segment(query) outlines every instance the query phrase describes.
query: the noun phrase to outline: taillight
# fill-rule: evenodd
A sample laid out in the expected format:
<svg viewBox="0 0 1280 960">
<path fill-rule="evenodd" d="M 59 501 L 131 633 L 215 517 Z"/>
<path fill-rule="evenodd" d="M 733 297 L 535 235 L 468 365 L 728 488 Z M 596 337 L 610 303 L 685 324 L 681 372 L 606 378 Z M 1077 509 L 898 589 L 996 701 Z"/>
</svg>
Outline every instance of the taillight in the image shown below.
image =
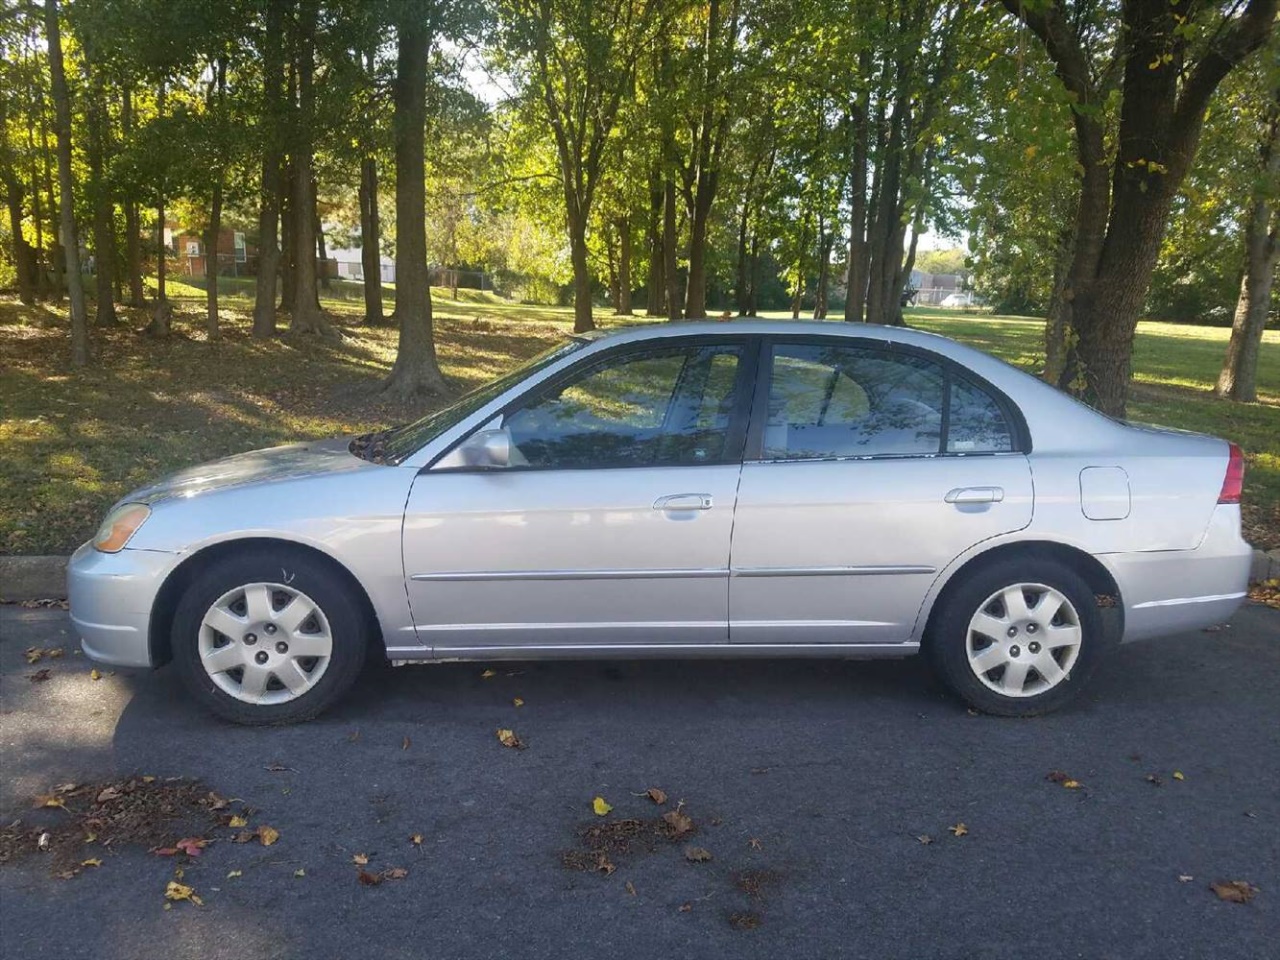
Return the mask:
<svg viewBox="0 0 1280 960">
<path fill-rule="evenodd" d="M 1229 460 L 1218 500 L 1219 504 L 1238 504 L 1241 500 L 1244 472 L 1244 458 L 1240 447 L 1234 443 L 1229 443 Z"/>
</svg>

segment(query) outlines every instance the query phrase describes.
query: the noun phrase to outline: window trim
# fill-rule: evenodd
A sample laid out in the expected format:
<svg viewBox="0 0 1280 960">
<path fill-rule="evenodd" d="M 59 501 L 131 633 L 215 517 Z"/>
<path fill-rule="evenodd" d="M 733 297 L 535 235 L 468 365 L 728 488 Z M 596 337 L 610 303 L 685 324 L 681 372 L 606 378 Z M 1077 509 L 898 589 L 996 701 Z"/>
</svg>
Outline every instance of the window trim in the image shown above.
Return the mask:
<svg viewBox="0 0 1280 960">
<path fill-rule="evenodd" d="M 449 474 L 497 473 L 501 474 L 530 472 L 693 468 L 742 464 L 746 442 L 753 396 L 750 386 L 756 376 L 760 353 L 756 342 L 759 336 L 744 334 L 692 334 L 641 340 L 610 347 L 582 356 L 563 369 L 517 394 L 479 423 L 462 434 L 421 468 L 421 472 L 428 472 L 440 461 L 497 418 L 505 419 L 514 410 L 560 389 L 567 382 L 622 359 L 712 346 L 732 346 L 740 349 L 739 365 L 733 389 L 734 397 L 726 433 L 724 456 L 718 459 L 686 463 L 621 464 L 617 463 L 582 464 L 573 466 L 511 465 L 504 467 L 467 466 L 448 469 Z"/>
<path fill-rule="evenodd" d="M 756 381 L 743 461 L 753 463 L 783 463 L 882 460 L 918 460 L 1028 455 L 1032 450 L 1030 434 L 1020 409 L 1002 390 L 960 362 L 939 353 L 910 344 L 848 335 L 794 334 L 761 334 L 755 366 L 759 372 Z M 772 360 L 774 346 L 841 346 L 894 356 L 910 356 L 936 363 L 943 371 L 943 403 L 938 451 L 925 454 L 880 454 L 776 459 L 764 457 L 764 436 L 768 418 L 768 401 L 773 373 Z M 975 386 L 992 398 L 1009 424 L 1012 448 L 1007 451 L 948 451 L 952 386 L 957 380 Z"/>
</svg>

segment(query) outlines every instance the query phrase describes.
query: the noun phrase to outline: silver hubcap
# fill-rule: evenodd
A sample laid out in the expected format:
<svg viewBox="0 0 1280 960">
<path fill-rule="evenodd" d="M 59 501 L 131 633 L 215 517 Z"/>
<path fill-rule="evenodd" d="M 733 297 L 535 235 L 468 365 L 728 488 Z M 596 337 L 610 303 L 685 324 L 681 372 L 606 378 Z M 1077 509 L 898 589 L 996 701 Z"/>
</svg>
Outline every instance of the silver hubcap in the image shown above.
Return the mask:
<svg viewBox="0 0 1280 960">
<path fill-rule="evenodd" d="M 1044 693 L 1066 680 L 1079 655 L 1082 635 L 1078 614 L 1071 602 L 1059 591 L 1043 584 L 1022 583 L 1009 586 L 993 594 L 982 604 L 969 623 L 966 641 L 968 662 L 978 679 L 987 687 L 1004 696 L 1029 697 Z"/>
<path fill-rule="evenodd" d="M 254 704 L 280 704 L 304 695 L 320 680 L 329 665 L 333 642 L 328 622 L 318 604 L 299 590 L 277 583 L 252 583 L 228 591 L 209 608 L 202 621 L 197 645 L 201 663 L 208 676 L 220 689 L 241 701 Z"/>
</svg>

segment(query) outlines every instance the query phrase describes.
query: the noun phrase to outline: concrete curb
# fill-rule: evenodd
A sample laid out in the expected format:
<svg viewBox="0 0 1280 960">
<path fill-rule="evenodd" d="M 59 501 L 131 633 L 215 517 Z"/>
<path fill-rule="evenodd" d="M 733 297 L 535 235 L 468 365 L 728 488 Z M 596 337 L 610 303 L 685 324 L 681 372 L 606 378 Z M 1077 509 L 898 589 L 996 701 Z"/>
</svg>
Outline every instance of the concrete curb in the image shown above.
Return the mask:
<svg viewBox="0 0 1280 960">
<path fill-rule="evenodd" d="M 69 557 L 61 556 L 0 556 L 0 602 L 13 602 L 29 600 L 66 598 L 66 567 Z M 1254 549 L 1250 578 L 1251 583 L 1280 578 L 1280 548 L 1265 552 Z"/>
<path fill-rule="evenodd" d="M 66 566 L 70 557 L 64 556 L 0 556 L 0 602 L 8 602 L 43 599 L 66 599 Z"/>
</svg>

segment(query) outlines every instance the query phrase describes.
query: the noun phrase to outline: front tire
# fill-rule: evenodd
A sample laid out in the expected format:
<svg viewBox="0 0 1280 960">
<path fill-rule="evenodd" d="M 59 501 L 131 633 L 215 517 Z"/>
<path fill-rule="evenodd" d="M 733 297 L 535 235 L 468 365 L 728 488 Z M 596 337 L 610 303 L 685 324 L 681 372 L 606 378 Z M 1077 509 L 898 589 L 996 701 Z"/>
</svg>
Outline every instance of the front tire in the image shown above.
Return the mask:
<svg viewBox="0 0 1280 960">
<path fill-rule="evenodd" d="M 1077 695 L 1112 643 L 1091 588 L 1075 570 L 1054 560 L 1021 558 L 998 561 L 973 571 L 946 596 L 932 618 L 926 649 L 931 665 L 942 682 L 969 705 L 985 713 L 1006 716 L 1035 716 L 1058 709 Z"/>
<path fill-rule="evenodd" d="M 292 723 L 313 718 L 346 693 L 357 678 L 365 661 L 370 631 L 360 603 L 348 583 L 325 562 L 294 551 L 271 549 L 251 554 L 236 554 L 217 561 L 198 574 L 184 593 L 174 615 L 172 641 L 173 661 L 188 691 L 202 706 L 226 720 L 249 725 Z"/>
</svg>

